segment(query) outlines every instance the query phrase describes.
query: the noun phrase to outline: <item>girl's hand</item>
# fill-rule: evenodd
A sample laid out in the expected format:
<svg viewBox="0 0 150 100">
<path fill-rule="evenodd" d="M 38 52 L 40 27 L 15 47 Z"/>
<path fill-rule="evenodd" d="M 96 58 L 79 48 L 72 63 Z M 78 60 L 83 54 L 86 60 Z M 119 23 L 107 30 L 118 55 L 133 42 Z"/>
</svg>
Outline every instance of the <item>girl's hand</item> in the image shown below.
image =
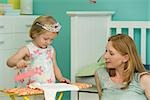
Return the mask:
<svg viewBox="0 0 150 100">
<path fill-rule="evenodd" d="M 70 80 L 63 77 L 63 79 L 62 77 L 59 81 L 62 83 L 65 83 L 70 84 L 71 83 Z"/>
<path fill-rule="evenodd" d="M 21 60 L 16 64 L 17 68 L 24 68 L 28 66 L 28 62 L 22 59 L 23 60 Z"/>
</svg>

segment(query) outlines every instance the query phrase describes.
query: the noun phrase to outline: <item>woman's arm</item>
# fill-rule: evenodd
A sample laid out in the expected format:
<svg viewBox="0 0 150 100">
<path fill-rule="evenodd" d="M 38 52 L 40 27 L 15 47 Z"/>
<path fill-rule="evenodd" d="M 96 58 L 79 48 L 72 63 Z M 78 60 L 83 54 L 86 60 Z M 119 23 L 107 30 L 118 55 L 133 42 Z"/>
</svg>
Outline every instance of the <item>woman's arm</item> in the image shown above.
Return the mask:
<svg viewBox="0 0 150 100">
<path fill-rule="evenodd" d="M 97 91 L 98 91 L 99 97 L 102 95 L 102 91 L 100 81 L 97 73 L 95 73 L 95 79 Z"/>
<path fill-rule="evenodd" d="M 140 82 L 142 87 L 145 91 L 145 94 L 148 100 L 150 100 L 150 74 L 148 73 L 146 73 L 142 75 L 141 76 Z"/>
<path fill-rule="evenodd" d="M 29 53 L 27 48 L 25 47 L 20 48 L 14 55 L 12 55 L 7 61 L 7 65 L 10 67 L 14 67 L 15 66 L 19 67 L 23 67 L 27 66 L 27 63 L 24 59 L 24 57 L 29 56 Z"/>
</svg>

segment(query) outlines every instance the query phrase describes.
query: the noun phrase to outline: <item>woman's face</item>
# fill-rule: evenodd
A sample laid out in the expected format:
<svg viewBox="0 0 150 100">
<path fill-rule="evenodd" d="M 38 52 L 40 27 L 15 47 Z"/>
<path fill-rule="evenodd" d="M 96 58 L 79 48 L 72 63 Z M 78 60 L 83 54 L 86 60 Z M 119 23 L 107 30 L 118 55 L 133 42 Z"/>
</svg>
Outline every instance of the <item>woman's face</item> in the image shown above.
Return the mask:
<svg viewBox="0 0 150 100">
<path fill-rule="evenodd" d="M 104 58 L 106 62 L 106 67 L 109 68 L 115 68 L 116 69 L 120 67 L 123 68 L 124 66 L 124 62 L 128 61 L 127 60 L 127 57 L 123 56 L 112 46 L 112 42 L 110 40 L 107 44 L 106 49 L 106 51 L 104 55 Z"/>
<path fill-rule="evenodd" d="M 34 41 L 35 45 L 39 47 L 39 48 L 43 48 L 43 49 L 48 47 L 56 37 L 57 35 L 57 33 L 47 32 L 46 33 L 36 36 L 33 41 Z"/>
</svg>

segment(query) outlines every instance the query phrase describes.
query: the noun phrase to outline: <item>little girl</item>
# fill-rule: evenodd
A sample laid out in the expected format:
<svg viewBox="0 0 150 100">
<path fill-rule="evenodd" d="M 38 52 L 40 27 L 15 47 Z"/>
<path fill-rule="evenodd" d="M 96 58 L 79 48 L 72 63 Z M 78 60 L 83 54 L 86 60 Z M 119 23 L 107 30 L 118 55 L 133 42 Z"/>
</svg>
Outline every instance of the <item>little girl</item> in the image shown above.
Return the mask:
<svg viewBox="0 0 150 100">
<path fill-rule="evenodd" d="M 71 81 L 63 77 L 59 68 L 56 61 L 56 57 L 55 50 L 51 44 L 52 42 L 56 37 L 61 28 L 61 26 L 53 17 L 49 16 L 39 16 L 34 22 L 31 28 L 29 36 L 31 37 L 32 41 L 32 42 L 23 47 L 19 50 L 12 56 L 8 59 L 7 64 L 10 67 L 17 67 L 19 70 L 18 75 L 22 73 L 28 72 L 32 72 L 32 75 L 29 77 L 27 77 L 18 81 L 18 84 L 22 86 L 25 86 L 35 82 L 40 83 L 52 83 L 56 82 L 56 79 L 61 82 L 71 83 L 69 82 Z M 31 61 L 30 62 L 30 63 L 27 62 Z"/>
</svg>

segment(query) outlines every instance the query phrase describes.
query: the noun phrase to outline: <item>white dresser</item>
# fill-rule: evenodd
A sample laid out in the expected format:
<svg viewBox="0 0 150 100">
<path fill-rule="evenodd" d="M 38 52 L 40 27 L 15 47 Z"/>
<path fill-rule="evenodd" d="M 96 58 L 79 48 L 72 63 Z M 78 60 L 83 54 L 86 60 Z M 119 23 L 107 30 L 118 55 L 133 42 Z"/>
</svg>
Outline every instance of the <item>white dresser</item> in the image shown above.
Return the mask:
<svg viewBox="0 0 150 100">
<path fill-rule="evenodd" d="M 68 11 L 67 13 L 71 18 L 70 17 L 71 21 L 71 81 L 74 82 L 75 82 L 75 76 L 78 70 L 83 67 L 89 64 L 94 63 L 95 63 L 104 52 L 107 39 L 110 34 L 109 33 L 109 23 L 111 20 L 112 14 L 114 14 L 114 12 L 108 11 Z M 79 97 L 78 99 L 81 100 L 97 100 L 99 99 L 98 94 L 91 92 L 91 90 L 78 92 L 79 93 L 78 96 L 77 95 L 77 93 L 73 92 L 72 92 L 71 96 L 71 100 L 77 100 L 77 99 L 77 97 Z"/>
<path fill-rule="evenodd" d="M 14 77 L 15 73 L 15 70 L 11 68 L 9 68 L 6 64 L 7 59 L 13 54 L 21 47 L 28 43 L 30 41 L 29 34 L 29 30 L 33 22 L 37 16 L 0 16 L 0 89 L 11 88 L 15 87 Z M 0 100 L 11 100 L 5 97 L 7 96 L 2 95 L 0 95 Z"/>
</svg>

